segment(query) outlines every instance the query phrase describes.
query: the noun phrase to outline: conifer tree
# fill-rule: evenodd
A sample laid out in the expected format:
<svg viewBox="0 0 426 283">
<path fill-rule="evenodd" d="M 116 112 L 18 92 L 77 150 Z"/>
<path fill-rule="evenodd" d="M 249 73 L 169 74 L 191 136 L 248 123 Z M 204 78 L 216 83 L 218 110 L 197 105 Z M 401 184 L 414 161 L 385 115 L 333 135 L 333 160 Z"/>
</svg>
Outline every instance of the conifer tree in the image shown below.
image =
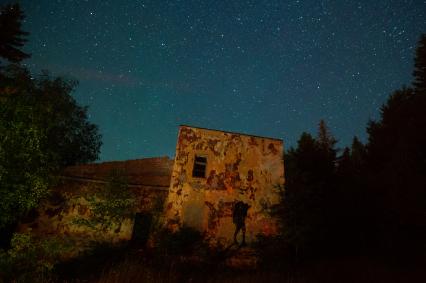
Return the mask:
<svg viewBox="0 0 426 283">
<path fill-rule="evenodd" d="M 415 64 L 415 68 L 413 73 L 414 79 L 413 85 L 415 88 L 416 92 L 422 93 L 426 95 L 426 36 L 424 33 L 421 37 L 420 41 L 418 42 L 418 46 L 416 51 Z"/>
<path fill-rule="evenodd" d="M 320 122 L 318 128 L 318 143 L 320 146 L 322 148 L 326 150 L 332 150 L 337 142 L 337 141 L 331 134 L 324 120 L 320 120 Z"/>
<path fill-rule="evenodd" d="M 22 30 L 22 22 L 25 18 L 19 4 L 8 4 L 0 8 L 0 57 L 1 57 L 13 63 L 17 63 L 25 59 L 30 57 L 30 55 L 22 51 L 21 49 L 27 40 L 25 38 L 29 33 Z"/>
<path fill-rule="evenodd" d="M 377 238 L 382 238 L 386 235 L 389 239 L 387 248 L 398 248 L 403 249 L 404 245 L 415 243 L 414 238 L 418 235 L 426 236 L 424 232 L 426 227 L 423 220 L 426 210 L 426 150 L 426 117 L 425 113 L 426 105 L 426 38 L 423 34 L 416 52 L 413 88 L 403 88 L 394 92 L 382 107 L 379 120 L 369 124 L 367 130 L 369 137 L 367 148 L 367 177 L 372 199 L 374 192 L 376 201 L 376 210 L 374 214 L 380 224 Z"/>
</svg>

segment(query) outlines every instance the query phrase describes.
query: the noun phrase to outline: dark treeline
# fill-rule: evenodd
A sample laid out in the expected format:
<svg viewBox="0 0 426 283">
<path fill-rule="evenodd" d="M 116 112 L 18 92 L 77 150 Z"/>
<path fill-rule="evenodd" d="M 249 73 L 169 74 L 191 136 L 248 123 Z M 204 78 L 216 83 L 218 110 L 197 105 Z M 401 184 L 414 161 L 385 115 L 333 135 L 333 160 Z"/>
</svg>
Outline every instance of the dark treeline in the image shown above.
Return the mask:
<svg viewBox="0 0 426 283">
<path fill-rule="evenodd" d="M 426 35 L 423 35 L 418 44 L 415 60 L 414 80 L 411 87 L 404 87 L 395 91 L 381 108 L 379 121 L 369 121 L 367 126 L 368 140 L 364 145 L 355 136 L 351 146 L 339 152 L 336 147 L 336 141 L 327 128 L 324 120 L 320 122 L 317 137 L 305 132 L 301 135 L 296 148 L 289 149 L 285 157 L 286 173 L 286 184 L 282 204 L 278 212 L 283 222 L 283 242 L 298 258 L 309 257 L 321 254 L 331 254 L 375 253 L 404 260 L 414 259 L 418 255 L 424 255 L 426 250 Z"/>
</svg>

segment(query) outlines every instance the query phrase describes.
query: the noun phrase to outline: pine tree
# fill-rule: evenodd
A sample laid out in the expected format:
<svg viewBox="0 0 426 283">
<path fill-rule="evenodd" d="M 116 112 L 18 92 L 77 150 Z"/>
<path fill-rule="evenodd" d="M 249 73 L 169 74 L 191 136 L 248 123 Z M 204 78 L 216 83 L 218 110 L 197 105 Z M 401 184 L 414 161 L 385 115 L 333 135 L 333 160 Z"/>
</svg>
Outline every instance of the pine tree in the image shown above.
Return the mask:
<svg viewBox="0 0 426 283">
<path fill-rule="evenodd" d="M 413 86 L 415 87 L 415 91 L 420 93 L 424 93 L 426 96 L 426 35 L 424 34 L 423 34 L 418 44 L 417 50 L 416 51 L 415 64 L 415 68 L 413 73 L 414 79 Z"/>
<path fill-rule="evenodd" d="M 23 21 L 25 17 L 21 9 L 19 4 L 8 4 L 0 8 L 0 57 L 4 58 L 13 63 L 17 63 L 25 59 L 30 57 L 30 55 L 22 51 L 21 49 L 27 40 L 25 38 L 29 33 L 22 30 L 21 26 Z"/>
<path fill-rule="evenodd" d="M 336 151 L 334 147 L 336 141 L 329 131 L 324 121 L 321 121 L 317 140 L 308 133 L 303 133 L 298 142 L 296 149 L 291 148 L 286 155 L 286 187 L 283 205 L 282 214 L 283 225 L 284 229 L 283 234 L 289 245 L 295 249 L 296 253 L 308 253 L 318 251 L 329 247 L 327 243 L 333 241 L 331 234 L 333 231 L 332 226 L 336 221 L 333 210 L 335 208 L 334 189 L 335 185 L 334 180 L 336 156 Z"/>
<path fill-rule="evenodd" d="M 318 131 L 318 143 L 322 149 L 328 150 L 332 150 L 337 142 L 337 140 L 333 137 L 328 128 L 324 120 L 320 120 Z"/>
<path fill-rule="evenodd" d="M 316 169 L 322 176 L 322 178 L 326 180 L 331 179 L 335 169 L 335 164 L 336 160 L 337 150 L 335 147 L 337 140 L 333 136 L 327 126 L 324 120 L 320 120 L 318 127 L 318 136 L 316 140 L 317 145 L 319 150 L 318 154 L 320 155 L 320 161 L 322 165 Z"/>
<path fill-rule="evenodd" d="M 361 169 L 365 160 L 366 151 L 365 146 L 356 136 L 353 139 L 351 147 L 351 158 L 352 162 L 356 168 Z"/>
<path fill-rule="evenodd" d="M 414 249 L 415 237 L 424 237 L 426 229 L 424 218 L 426 211 L 426 148 L 426 117 L 425 113 L 426 105 L 426 38 L 423 34 L 416 52 L 413 88 L 403 88 L 394 92 L 388 99 L 384 106 L 382 106 L 379 120 L 370 123 L 367 129 L 369 136 L 369 141 L 367 145 L 367 175 L 370 191 L 375 193 L 375 215 L 380 226 L 378 233 L 378 238 L 388 237 L 389 241 L 387 248 L 393 248 L 413 252 L 407 248 L 410 243 Z"/>
</svg>

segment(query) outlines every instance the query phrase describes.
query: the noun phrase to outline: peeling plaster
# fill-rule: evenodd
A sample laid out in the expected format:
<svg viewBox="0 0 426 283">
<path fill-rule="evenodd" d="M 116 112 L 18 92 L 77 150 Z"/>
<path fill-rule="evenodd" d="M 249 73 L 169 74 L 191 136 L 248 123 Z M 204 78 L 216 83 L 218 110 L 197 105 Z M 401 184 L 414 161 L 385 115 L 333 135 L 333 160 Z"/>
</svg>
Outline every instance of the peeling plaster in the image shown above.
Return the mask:
<svg viewBox="0 0 426 283">
<path fill-rule="evenodd" d="M 170 230 L 175 230 L 184 225 L 200 230 L 211 243 L 231 243 L 236 226 L 232 222 L 233 205 L 238 201 L 243 201 L 251 206 L 246 219 L 247 233 L 247 242 L 253 241 L 258 234 L 270 235 L 277 233 L 277 222 L 270 214 L 270 208 L 279 203 L 279 193 L 276 186 L 284 186 L 283 141 L 276 139 L 253 136 L 185 126 L 180 126 L 176 154 L 169 191 L 165 208 L 166 225 Z M 192 173 L 195 156 L 207 156 L 206 178 L 192 177 Z"/>
</svg>

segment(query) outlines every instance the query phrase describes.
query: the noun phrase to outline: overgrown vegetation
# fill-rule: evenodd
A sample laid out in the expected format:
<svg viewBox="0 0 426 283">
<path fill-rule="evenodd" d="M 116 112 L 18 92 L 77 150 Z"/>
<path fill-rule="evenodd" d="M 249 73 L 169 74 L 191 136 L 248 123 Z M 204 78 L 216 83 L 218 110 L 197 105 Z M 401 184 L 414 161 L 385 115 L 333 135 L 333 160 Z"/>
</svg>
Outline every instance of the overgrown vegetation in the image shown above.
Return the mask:
<svg viewBox="0 0 426 283">
<path fill-rule="evenodd" d="M 182 226 L 177 232 L 173 233 L 167 230 L 162 230 L 157 233 L 157 238 L 155 241 L 155 252 L 162 256 L 166 256 L 187 255 L 193 254 L 201 251 L 204 245 L 202 236 L 200 232 L 190 227 Z"/>
<path fill-rule="evenodd" d="M 46 282 L 52 279 L 53 272 L 54 268 L 58 263 L 65 253 L 72 249 L 72 242 L 64 242 L 63 238 L 61 239 L 54 237 L 39 239 L 34 238 L 30 233 L 15 233 L 11 240 L 11 247 L 6 251 L 0 249 L 0 282 L 6 281 L 7 282 Z"/>
<path fill-rule="evenodd" d="M 35 76 L 20 62 L 31 55 L 21 50 L 29 34 L 21 29 L 24 16 L 19 4 L 0 6 L 0 56 L 8 65 L 2 65 L 0 71 L 0 248 L 5 248 L 1 253 L 0 280 L 33 282 L 45 280 L 66 247 L 63 244 L 64 239 L 36 239 L 30 234 L 13 234 L 16 223 L 32 210 L 37 207 L 43 199 L 49 195 L 49 189 L 55 184 L 57 172 L 66 166 L 96 160 L 100 152 L 101 140 L 97 126 L 88 121 L 87 107 L 79 106 L 71 95 L 77 82 L 58 77 L 52 77 L 46 72 Z"/>
<path fill-rule="evenodd" d="M 48 194 L 48 189 L 55 181 L 54 175 L 65 166 L 96 160 L 100 152 L 101 140 L 97 126 L 88 121 L 87 112 L 87 107 L 79 106 L 71 95 L 77 82 L 58 77 L 51 77 L 46 71 L 37 77 L 33 75 L 19 62 L 29 56 L 19 49 L 25 41 L 26 32 L 21 31 L 23 16 L 19 4 L 0 6 L 0 57 L 19 64 L 11 64 L 0 69 L 0 198 L 2 202 L 0 208 L 0 231 L 12 225 L 33 208 Z"/>
<path fill-rule="evenodd" d="M 89 204 L 90 213 L 90 217 L 79 217 L 74 220 L 75 224 L 83 225 L 99 233 L 102 233 L 114 227 L 119 230 L 123 221 L 127 218 L 131 218 L 134 216 L 135 208 L 135 200 L 127 185 L 127 181 L 123 173 L 118 170 L 114 170 L 110 172 L 106 185 L 99 188 L 94 188 L 88 192 L 86 198 Z"/>
</svg>

